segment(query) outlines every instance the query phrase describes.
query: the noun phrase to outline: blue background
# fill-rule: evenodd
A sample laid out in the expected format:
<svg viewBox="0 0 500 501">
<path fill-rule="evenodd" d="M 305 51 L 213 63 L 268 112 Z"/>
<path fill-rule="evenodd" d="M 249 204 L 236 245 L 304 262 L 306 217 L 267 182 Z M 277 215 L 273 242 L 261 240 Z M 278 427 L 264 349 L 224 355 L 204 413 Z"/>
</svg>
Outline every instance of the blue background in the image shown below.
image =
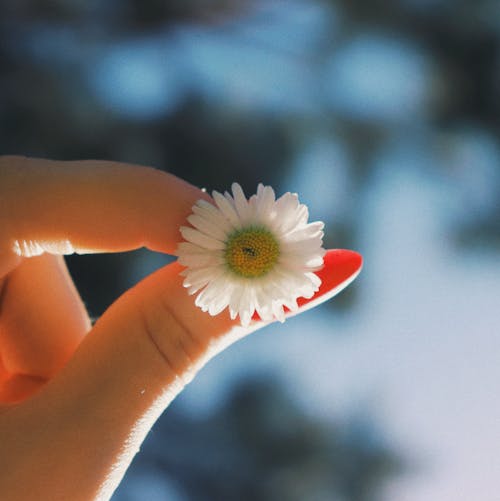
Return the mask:
<svg viewBox="0 0 500 501">
<path fill-rule="evenodd" d="M 96 158 L 133 162 L 163 168 L 205 188 L 223 190 L 238 180 L 250 195 L 258 182 L 271 183 L 278 193 L 295 190 L 309 207 L 312 219 L 326 221 L 326 247 L 353 248 L 364 254 L 365 268 L 354 284 L 333 301 L 283 324 L 270 326 L 234 346 L 210 362 L 158 422 L 112 500 L 334 500 L 445 501 L 498 499 L 500 408 L 498 401 L 500 280 L 500 3 L 485 0 L 265 1 L 228 2 L 94 1 L 6 1 L 0 8 L 0 152 L 65 159 Z M 97 317 L 119 293 L 171 258 L 142 251 L 127 254 L 69 257 L 67 261 L 92 315 Z"/>
</svg>

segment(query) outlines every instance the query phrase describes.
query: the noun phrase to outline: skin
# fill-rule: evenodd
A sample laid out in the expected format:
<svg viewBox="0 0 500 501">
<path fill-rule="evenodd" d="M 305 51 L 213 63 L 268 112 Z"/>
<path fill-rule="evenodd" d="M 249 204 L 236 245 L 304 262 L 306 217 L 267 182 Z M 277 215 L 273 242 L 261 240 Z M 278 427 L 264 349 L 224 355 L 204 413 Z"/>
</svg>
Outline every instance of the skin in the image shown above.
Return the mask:
<svg viewBox="0 0 500 501">
<path fill-rule="evenodd" d="M 109 499 L 151 427 L 172 400 L 210 358 L 236 340 L 265 325 L 256 320 L 245 330 L 225 312 L 213 318 L 195 307 L 193 299 L 182 286 L 181 267 L 175 262 L 152 274 L 120 297 L 92 327 L 82 302 L 65 266 L 62 253 L 115 252 L 145 247 L 155 251 L 173 254 L 180 237 L 179 230 L 197 199 L 210 197 L 195 187 L 173 176 L 151 168 L 101 161 L 64 162 L 18 157 L 0 157 L 0 493 L 3 501 Z M 301 311 L 326 300 L 352 280 L 361 267 L 360 255 L 341 250 L 342 255 L 334 253 L 322 272 L 327 278 L 318 294 L 311 301 L 301 301 Z M 341 256 L 349 266 L 342 268 Z"/>
</svg>

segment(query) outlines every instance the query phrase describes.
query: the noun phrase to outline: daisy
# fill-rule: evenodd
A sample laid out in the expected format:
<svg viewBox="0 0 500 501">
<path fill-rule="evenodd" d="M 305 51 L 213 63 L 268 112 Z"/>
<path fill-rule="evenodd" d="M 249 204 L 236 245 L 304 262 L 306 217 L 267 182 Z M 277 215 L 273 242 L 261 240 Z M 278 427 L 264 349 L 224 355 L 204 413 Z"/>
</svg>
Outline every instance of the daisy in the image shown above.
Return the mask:
<svg viewBox="0 0 500 501">
<path fill-rule="evenodd" d="M 264 321 L 279 320 L 283 322 L 285 318 L 285 308 L 293 311 L 297 309 L 297 297 L 311 298 L 319 288 L 321 280 L 314 272 L 322 268 L 325 251 L 322 246 L 323 222 L 308 223 L 308 208 L 299 202 L 297 195 L 288 192 L 276 200 L 272 187 L 259 184 L 256 195 L 247 200 L 240 185 L 233 182 L 232 194 L 212 192 L 215 205 L 204 200 L 197 201 L 188 220 L 192 227 L 184 226 L 179 229 L 185 241 L 180 243 L 178 249 L 179 263 L 186 267 L 181 274 L 185 277 L 183 283 L 190 294 L 197 294 L 195 305 L 212 315 L 217 315 L 227 307 L 233 320 L 239 315 L 242 325 L 247 326 L 255 312 Z"/>
</svg>

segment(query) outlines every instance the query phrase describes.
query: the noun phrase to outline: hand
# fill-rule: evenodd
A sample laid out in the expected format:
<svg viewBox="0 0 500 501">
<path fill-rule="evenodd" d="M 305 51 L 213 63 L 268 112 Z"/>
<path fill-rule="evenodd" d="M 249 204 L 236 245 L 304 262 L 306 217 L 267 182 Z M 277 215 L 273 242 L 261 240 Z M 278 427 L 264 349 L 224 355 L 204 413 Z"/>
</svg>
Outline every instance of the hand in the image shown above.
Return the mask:
<svg viewBox="0 0 500 501">
<path fill-rule="evenodd" d="M 237 339 L 263 326 L 260 321 L 244 329 L 225 312 L 213 318 L 195 307 L 193 299 L 182 286 L 180 265 L 173 263 L 152 274 L 119 298 L 92 327 L 82 302 L 67 271 L 61 254 L 126 251 L 144 246 L 155 251 L 172 254 L 180 237 L 179 231 L 197 198 L 211 198 L 198 189 L 171 175 L 150 168 L 100 161 L 62 162 L 3 156 L 0 160 L 0 405 L 0 491 L 2 501 L 109 499 L 148 431 L 161 413 L 207 360 Z M 304 301 L 301 311 L 329 298 L 350 282 L 361 269 L 361 256 L 351 251 L 330 251 L 320 272 L 323 282 L 320 292 L 311 300 Z"/>
</svg>

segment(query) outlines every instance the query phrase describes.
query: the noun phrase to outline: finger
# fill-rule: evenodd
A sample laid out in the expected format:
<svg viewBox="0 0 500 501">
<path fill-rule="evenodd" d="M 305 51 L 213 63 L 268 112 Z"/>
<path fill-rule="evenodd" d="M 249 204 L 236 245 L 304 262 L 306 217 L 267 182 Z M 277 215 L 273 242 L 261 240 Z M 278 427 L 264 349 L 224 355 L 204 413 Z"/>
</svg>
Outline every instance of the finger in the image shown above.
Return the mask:
<svg viewBox="0 0 500 501">
<path fill-rule="evenodd" d="M 0 353 L 5 371 L 11 375 L 23 375 L 43 379 L 51 378 L 69 359 L 85 334 L 90 328 L 90 321 L 61 256 L 44 255 L 25 260 L 7 276 L 4 285 L 0 318 Z"/>
<path fill-rule="evenodd" d="M 6 404 L 10 404 L 21 401 L 40 390 L 47 381 L 47 379 L 28 375 L 10 374 L 5 380 L 0 383 L 0 405 Z"/>
<path fill-rule="evenodd" d="M 2 360 L 1 353 L 0 354 L 0 386 L 10 375 L 5 368 L 5 367 Z"/>
<path fill-rule="evenodd" d="M 247 328 L 242 328 L 225 313 L 212 317 L 195 307 L 193 300 L 182 286 L 181 267 L 176 262 L 149 276 L 119 299 L 101 318 L 81 344 L 75 355 L 65 367 L 40 393 L 17 408 L 13 418 L 30 431 L 20 446 L 8 435 L 9 446 L 29 448 L 30 455 L 36 450 L 45 451 L 44 463 L 36 468 L 40 485 L 48 478 L 57 483 L 59 479 L 50 476 L 50 470 L 59 457 L 72 456 L 72 461 L 59 468 L 57 477 L 73 479 L 70 484 L 83 486 L 82 498 L 93 498 L 110 496 L 152 424 L 167 405 L 208 359 L 228 344 L 263 325 L 257 322 Z M 326 261 L 324 276 L 335 275 L 322 293 L 326 297 L 334 289 L 349 280 L 349 273 L 357 273 L 361 264 L 358 254 L 335 252 Z M 345 269 L 345 273 L 338 273 L 337 265 Z M 70 500 L 72 491 L 62 493 Z M 60 490 L 61 484 L 49 486 Z M 51 431 L 57 431 L 57 441 Z"/>
<path fill-rule="evenodd" d="M 124 251 L 145 246 L 156 251 L 172 253 L 179 238 L 178 228 L 184 222 L 196 200 L 208 197 L 202 191 L 172 175 L 155 169 L 113 162 L 97 161 L 62 162 L 42 159 L 31 159 L 20 157 L 1 157 L 0 162 L 0 226 L 2 230 L 0 241 L 0 255 L 5 260 L 14 256 L 32 256 L 47 252 L 58 254 L 110 251 Z"/>
<path fill-rule="evenodd" d="M 215 317 L 208 315 L 195 306 L 193 298 L 186 293 L 180 274 L 183 268 L 176 262 L 152 274 L 126 293 L 103 315 L 78 353 L 84 368 L 87 360 L 106 358 L 107 364 L 103 369 L 108 373 L 114 370 L 110 363 L 116 364 L 116 370 L 123 375 L 127 371 L 119 370 L 120 365 L 134 358 L 118 355 L 127 342 L 139 344 L 146 342 L 161 355 L 167 374 L 161 377 L 160 390 L 170 383 L 183 386 L 190 381 L 196 372 L 207 360 L 224 347 L 262 326 L 262 322 L 255 322 L 245 329 L 236 321 L 231 320 L 226 311 Z M 322 284 L 317 294 L 309 299 L 299 298 L 299 314 L 329 299 L 346 287 L 360 272 L 362 265 L 362 255 L 348 250 L 329 250 L 325 256 L 323 268 L 318 273 L 322 279 Z M 65 384 L 73 385 L 68 377 Z M 118 384 L 125 384 L 120 376 Z M 83 356 L 83 349 L 90 350 Z M 88 374 L 85 380 L 91 384 Z M 93 372 L 94 377 L 99 377 L 97 372 Z"/>
</svg>

